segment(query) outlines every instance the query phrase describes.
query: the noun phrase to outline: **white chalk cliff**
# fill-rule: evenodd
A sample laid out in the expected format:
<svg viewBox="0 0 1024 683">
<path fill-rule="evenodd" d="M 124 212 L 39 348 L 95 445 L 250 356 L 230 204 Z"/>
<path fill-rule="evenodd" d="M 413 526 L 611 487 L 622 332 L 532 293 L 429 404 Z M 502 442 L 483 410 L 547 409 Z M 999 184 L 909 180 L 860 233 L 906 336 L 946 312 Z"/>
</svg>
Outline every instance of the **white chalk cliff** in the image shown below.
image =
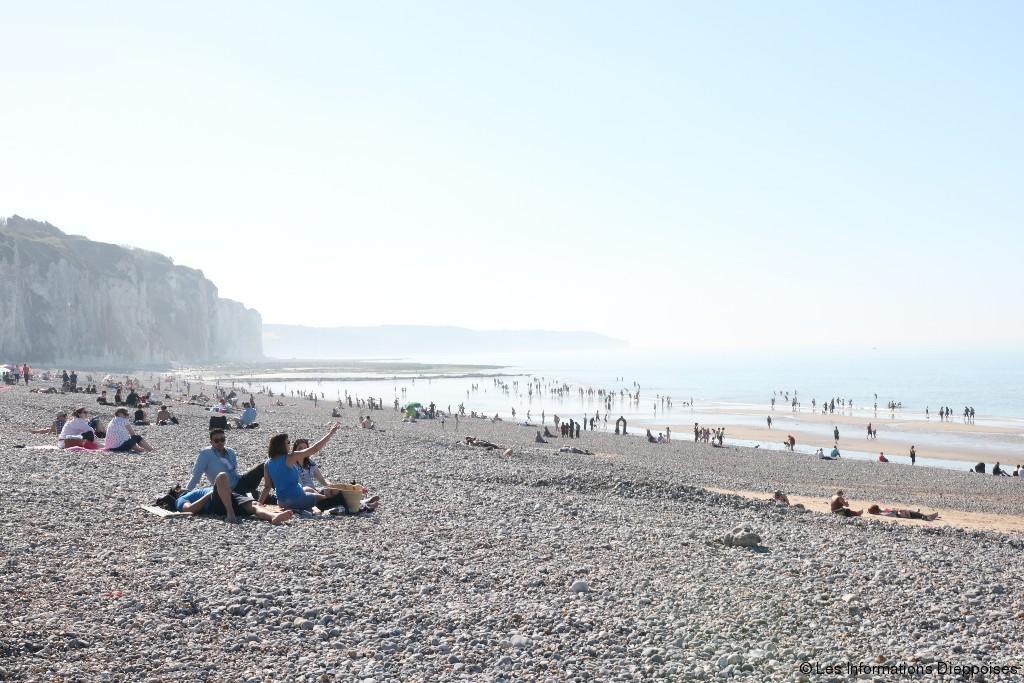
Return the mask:
<svg viewBox="0 0 1024 683">
<path fill-rule="evenodd" d="M 216 286 L 198 270 L 176 265 L 168 258 L 157 253 L 92 241 L 83 237 L 66 234 L 49 224 L 14 216 L 0 221 L 0 363 L 29 361 L 38 363 L 115 365 L 244 361 L 262 358 L 262 320 L 260 314 L 238 302 L 220 298 Z"/>
</svg>

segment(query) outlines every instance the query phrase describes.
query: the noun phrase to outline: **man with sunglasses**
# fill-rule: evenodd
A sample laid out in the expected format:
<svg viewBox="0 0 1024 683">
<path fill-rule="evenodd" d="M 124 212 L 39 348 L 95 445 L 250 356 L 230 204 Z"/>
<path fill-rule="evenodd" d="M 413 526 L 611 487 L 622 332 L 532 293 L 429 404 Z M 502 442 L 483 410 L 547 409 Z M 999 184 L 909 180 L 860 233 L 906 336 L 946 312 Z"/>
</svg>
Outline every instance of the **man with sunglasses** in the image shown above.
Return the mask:
<svg viewBox="0 0 1024 683">
<path fill-rule="evenodd" d="M 240 475 L 237 469 L 237 458 L 235 450 L 226 446 L 226 432 L 222 429 L 214 429 L 210 431 L 210 448 L 200 451 L 193 469 L 191 478 L 185 488 L 188 492 L 193 490 L 205 474 L 211 486 L 215 485 L 216 477 L 222 473 L 226 474 L 232 491 L 241 494 L 255 494 L 263 477 L 264 464 L 260 463 L 248 471 Z"/>
</svg>

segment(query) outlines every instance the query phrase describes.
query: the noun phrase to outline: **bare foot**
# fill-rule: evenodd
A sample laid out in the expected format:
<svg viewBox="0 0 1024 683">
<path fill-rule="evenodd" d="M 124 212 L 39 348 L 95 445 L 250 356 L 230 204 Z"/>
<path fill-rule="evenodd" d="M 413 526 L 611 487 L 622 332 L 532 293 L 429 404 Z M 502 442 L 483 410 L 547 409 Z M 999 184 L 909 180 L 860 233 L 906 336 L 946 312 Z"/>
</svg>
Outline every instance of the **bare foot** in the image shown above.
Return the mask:
<svg viewBox="0 0 1024 683">
<path fill-rule="evenodd" d="M 225 518 L 225 521 L 229 524 L 238 524 L 240 523 L 238 517 L 235 515 L 230 515 Z"/>
<path fill-rule="evenodd" d="M 270 520 L 272 524 L 276 525 L 281 524 L 289 520 L 294 516 L 294 512 L 290 510 L 285 510 L 273 516 Z"/>
</svg>

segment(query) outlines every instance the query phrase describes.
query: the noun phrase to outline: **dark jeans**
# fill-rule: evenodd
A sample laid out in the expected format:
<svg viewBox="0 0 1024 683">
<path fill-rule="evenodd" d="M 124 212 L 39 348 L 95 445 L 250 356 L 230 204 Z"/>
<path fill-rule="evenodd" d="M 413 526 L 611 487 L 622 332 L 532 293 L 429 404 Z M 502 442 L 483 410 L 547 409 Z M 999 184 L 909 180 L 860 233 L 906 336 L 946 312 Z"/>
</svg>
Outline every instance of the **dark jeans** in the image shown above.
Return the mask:
<svg viewBox="0 0 1024 683">
<path fill-rule="evenodd" d="M 138 435 L 133 435 L 129 439 L 119 446 L 115 448 L 107 449 L 113 452 L 127 452 L 132 450 L 135 445 L 139 444 L 142 440 L 142 436 Z"/>
<path fill-rule="evenodd" d="M 263 479 L 264 473 L 264 464 L 260 463 L 242 475 L 233 489 L 233 492 L 249 495 L 256 499 L 256 493 Z M 265 502 L 268 504 L 277 504 L 276 496 L 270 495 Z"/>
</svg>

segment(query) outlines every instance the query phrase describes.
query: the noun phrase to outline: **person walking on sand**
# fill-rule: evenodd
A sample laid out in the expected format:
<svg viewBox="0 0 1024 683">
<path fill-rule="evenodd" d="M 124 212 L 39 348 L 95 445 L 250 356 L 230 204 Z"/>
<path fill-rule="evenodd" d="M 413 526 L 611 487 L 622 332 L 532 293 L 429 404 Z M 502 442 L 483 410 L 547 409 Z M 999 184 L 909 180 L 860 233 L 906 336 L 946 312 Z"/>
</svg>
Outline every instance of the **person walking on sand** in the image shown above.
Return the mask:
<svg viewBox="0 0 1024 683">
<path fill-rule="evenodd" d="M 767 428 L 770 430 L 772 426 L 772 418 L 769 414 L 769 416 L 767 416 Z"/>
<path fill-rule="evenodd" d="M 840 438 L 839 430 L 837 424 L 834 428 L 834 438 L 836 442 L 838 442 Z"/>
<path fill-rule="evenodd" d="M 911 464 L 914 465 L 916 462 L 916 449 L 914 445 L 913 444 L 910 448 L 909 456 L 911 460 Z"/>
</svg>

